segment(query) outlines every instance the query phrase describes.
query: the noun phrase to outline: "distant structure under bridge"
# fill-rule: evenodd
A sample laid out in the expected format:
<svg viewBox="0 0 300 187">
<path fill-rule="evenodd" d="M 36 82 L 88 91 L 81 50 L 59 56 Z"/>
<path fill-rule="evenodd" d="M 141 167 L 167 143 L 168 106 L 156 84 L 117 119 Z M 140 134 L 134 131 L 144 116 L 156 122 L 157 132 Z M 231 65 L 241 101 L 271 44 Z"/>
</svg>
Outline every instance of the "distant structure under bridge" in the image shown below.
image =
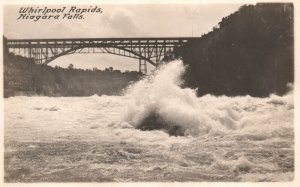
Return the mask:
<svg viewBox="0 0 300 187">
<path fill-rule="evenodd" d="M 192 40 L 200 39 L 197 37 L 160 37 L 158 38 L 74 38 L 52 39 L 5 39 L 4 43 L 9 51 L 15 54 L 30 58 L 34 58 L 36 63 L 46 65 L 55 59 L 61 56 L 77 53 L 106 53 L 133 58 L 139 60 L 139 71 L 145 74 L 147 73 L 147 62 L 154 66 L 158 66 L 165 57 L 172 55 L 175 47 L 180 47 Z"/>
</svg>

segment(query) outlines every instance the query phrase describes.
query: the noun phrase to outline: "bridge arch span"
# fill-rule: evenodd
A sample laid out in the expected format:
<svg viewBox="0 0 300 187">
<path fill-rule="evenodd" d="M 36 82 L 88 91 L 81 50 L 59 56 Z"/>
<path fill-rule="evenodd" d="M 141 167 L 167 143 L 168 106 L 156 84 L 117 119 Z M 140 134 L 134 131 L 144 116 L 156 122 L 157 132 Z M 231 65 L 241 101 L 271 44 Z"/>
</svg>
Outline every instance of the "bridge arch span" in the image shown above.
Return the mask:
<svg viewBox="0 0 300 187">
<path fill-rule="evenodd" d="M 9 51 L 19 55 L 35 59 L 36 62 L 40 64 L 48 64 L 55 59 L 62 56 L 77 53 L 105 53 L 123 56 L 136 59 L 139 59 L 139 71 L 147 74 L 147 63 L 157 67 L 164 57 L 171 55 L 175 47 L 179 47 L 185 45 L 188 41 L 197 39 L 199 38 L 186 38 L 180 37 L 178 38 L 99 38 L 55 39 L 7 39 L 5 42 Z"/>
</svg>

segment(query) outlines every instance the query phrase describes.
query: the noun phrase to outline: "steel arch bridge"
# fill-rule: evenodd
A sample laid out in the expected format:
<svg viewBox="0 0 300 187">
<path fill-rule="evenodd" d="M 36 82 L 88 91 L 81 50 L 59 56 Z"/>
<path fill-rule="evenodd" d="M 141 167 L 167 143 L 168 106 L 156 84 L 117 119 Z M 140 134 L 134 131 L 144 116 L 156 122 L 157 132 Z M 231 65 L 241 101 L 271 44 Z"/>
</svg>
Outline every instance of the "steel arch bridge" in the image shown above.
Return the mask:
<svg viewBox="0 0 300 187">
<path fill-rule="evenodd" d="M 5 39 L 4 43 L 9 51 L 22 56 L 30 58 L 34 58 L 36 63 L 41 64 L 48 64 L 55 59 L 61 56 L 77 53 L 105 53 L 123 56 L 133 58 L 139 60 L 139 71 L 146 74 L 147 72 L 147 62 L 154 66 L 158 66 L 165 56 L 166 57 L 172 55 L 175 47 L 180 47 L 189 41 L 199 39 L 195 37 L 166 37 L 164 38 L 92 38 L 48 39 Z"/>
</svg>

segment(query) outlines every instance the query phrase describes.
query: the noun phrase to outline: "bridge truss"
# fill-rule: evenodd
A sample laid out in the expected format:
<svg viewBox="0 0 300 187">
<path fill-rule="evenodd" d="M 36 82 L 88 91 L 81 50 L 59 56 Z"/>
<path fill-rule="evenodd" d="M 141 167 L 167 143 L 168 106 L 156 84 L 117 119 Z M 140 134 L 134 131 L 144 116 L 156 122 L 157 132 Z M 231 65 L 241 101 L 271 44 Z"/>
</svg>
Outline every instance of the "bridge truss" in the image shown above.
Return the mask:
<svg viewBox="0 0 300 187">
<path fill-rule="evenodd" d="M 172 55 L 174 48 L 182 46 L 190 40 L 193 40 L 197 38 L 185 37 L 180 37 L 178 38 L 88 38 L 58 39 L 7 39 L 5 42 L 9 51 L 22 56 L 35 59 L 36 63 L 43 64 L 48 64 L 55 59 L 61 56 L 77 53 L 106 53 L 133 58 L 139 60 L 139 71 L 146 74 L 147 72 L 147 62 L 154 66 L 158 66 L 165 57 Z"/>
</svg>

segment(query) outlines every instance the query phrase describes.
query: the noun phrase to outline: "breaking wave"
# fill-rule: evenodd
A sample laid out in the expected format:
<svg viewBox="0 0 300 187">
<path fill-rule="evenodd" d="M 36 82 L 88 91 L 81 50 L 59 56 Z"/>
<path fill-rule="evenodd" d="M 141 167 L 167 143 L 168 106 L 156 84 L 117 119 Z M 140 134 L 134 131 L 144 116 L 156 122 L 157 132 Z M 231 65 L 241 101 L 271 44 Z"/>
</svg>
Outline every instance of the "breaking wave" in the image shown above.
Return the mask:
<svg viewBox="0 0 300 187">
<path fill-rule="evenodd" d="M 284 120 L 293 118 L 293 93 L 291 92 L 283 97 L 272 95 L 268 98 L 256 98 L 248 96 L 234 97 L 206 95 L 202 97 L 196 97 L 196 90 L 181 87 L 183 81 L 181 77 L 185 70 L 185 67 L 181 61 L 177 60 L 160 67 L 156 72 L 133 85 L 127 89 L 125 96 L 129 98 L 127 109 L 122 119 L 132 125 L 137 129 L 144 130 L 161 130 L 166 132 L 171 135 L 180 136 L 198 136 L 207 134 L 232 133 L 241 138 L 247 138 L 255 140 L 262 140 L 270 137 L 286 135 L 286 128 L 292 128 L 289 120 Z"/>
</svg>

